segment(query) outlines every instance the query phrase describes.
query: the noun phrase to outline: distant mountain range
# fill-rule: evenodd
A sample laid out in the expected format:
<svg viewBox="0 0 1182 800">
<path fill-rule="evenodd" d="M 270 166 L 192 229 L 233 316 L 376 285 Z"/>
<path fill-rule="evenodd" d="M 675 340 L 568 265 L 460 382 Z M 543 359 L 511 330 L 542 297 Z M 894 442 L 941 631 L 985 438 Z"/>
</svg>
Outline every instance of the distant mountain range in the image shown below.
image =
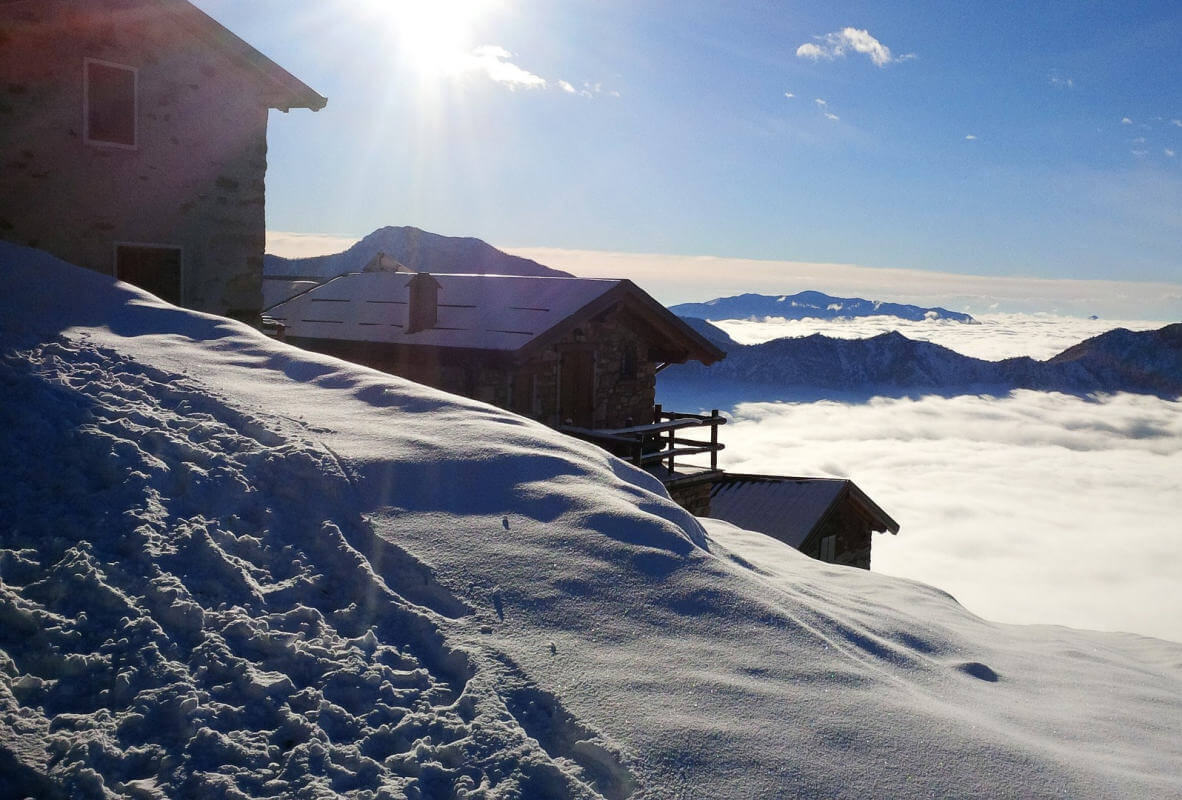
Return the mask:
<svg viewBox="0 0 1182 800">
<path fill-rule="evenodd" d="M 760 319 L 770 317 L 790 319 L 818 318 L 827 319 L 887 315 L 909 320 L 942 319 L 968 323 L 976 322 L 970 315 L 941 308 L 926 308 L 913 305 L 872 301 L 859 298 L 841 298 L 814 291 L 805 291 L 792 295 L 764 295 L 749 293 L 731 297 L 719 298 L 702 303 L 685 303 L 669 307 L 678 316 L 708 319 Z"/>
<path fill-rule="evenodd" d="M 264 277 L 271 278 L 302 279 L 327 279 L 344 273 L 360 271 L 381 251 L 415 271 L 438 273 L 488 274 L 570 277 L 569 273 L 547 267 L 534 261 L 505 253 L 477 238 L 443 236 L 407 226 L 389 226 L 376 230 L 345 251 L 337 254 L 295 259 L 268 254 L 264 256 Z"/>
<path fill-rule="evenodd" d="M 706 382 L 715 387 L 759 387 L 760 392 L 735 392 L 740 399 L 782 399 L 785 390 L 800 388 L 839 392 L 902 395 L 920 392 L 961 393 L 968 391 L 1006 391 L 1022 388 L 1078 394 L 1124 391 L 1171 397 L 1182 396 L 1182 322 L 1144 333 L 1119 328 L 1086 340 L 1043 362 L 1025 356 L 994 362 L 966 356 L 939 345 L 912 340 L 894 331 L 862 340 L 837 339 L 817 334 L 799 338 L 784 338 L 756 345 L 726 344 L 697 321 L 686 320 L 727 352 L 726 359 L 707 368 L 697 363 L 671 366 L 661 373 L 662 385 Z"/>
</svg>

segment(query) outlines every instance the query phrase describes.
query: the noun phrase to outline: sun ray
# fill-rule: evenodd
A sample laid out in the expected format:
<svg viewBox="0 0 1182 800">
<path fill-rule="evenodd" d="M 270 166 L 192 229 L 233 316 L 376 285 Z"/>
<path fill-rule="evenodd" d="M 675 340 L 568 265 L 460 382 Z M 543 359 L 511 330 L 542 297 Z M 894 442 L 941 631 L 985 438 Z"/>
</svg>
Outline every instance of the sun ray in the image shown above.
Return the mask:
<svg viewBox="0 0 1182 800">
<path fill-rule="evenodd" d="M 480 41 L 476 39 L 479 25 L 499 4 L 498 0 L 434 0 L 428 3 L 421 0 L 366 0 L 361 9 L 368 23 L 385 34 L 382 38 L 393 43 L 394 55 L 401 68 L 409 68 L 425 78 L 436 78 L 455 75 L 468 70 Z"/>
</svg>

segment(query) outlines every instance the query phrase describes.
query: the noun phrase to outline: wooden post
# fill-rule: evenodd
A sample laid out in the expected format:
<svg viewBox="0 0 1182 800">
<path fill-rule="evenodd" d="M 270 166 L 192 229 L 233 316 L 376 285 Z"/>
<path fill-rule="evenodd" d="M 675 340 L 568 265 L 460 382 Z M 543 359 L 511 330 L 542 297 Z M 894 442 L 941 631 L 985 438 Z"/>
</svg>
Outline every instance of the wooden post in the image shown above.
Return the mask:
<svg viewBox="0 0 1182 800">
<path fill-rule="evenodd" d="M 662 411 L 662 404 L 655 404 L 654 408 L 653 423 L 658 423 L 661 421 Z"/>
<path fill-rule="evenodd" d="M 711 451 L 710 462 L 712 471 L 717 470 L 718 434 L 718 423 L 719 411 L 714 408 L 711 413 L 712 424 L 711 425 Z"/>
</svg>

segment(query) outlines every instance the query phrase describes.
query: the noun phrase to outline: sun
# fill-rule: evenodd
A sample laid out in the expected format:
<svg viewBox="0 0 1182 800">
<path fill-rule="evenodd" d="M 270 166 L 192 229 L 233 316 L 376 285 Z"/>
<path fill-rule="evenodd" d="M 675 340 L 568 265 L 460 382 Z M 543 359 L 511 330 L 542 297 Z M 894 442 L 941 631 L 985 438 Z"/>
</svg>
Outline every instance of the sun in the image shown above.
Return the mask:
<svg viewBox="0 0 1182 800">
<path fill-rule="evenodd" d="M 408 67 L 426 77 L 451 75 L 464 71 L 478 43 L 475 39 L 478 25 L 499 4 L 498 0 L 367 0 L 365 7 L 367 20 L 380 29 L 396 52 L 392 53 L 403 67 Z"/>
</svg>

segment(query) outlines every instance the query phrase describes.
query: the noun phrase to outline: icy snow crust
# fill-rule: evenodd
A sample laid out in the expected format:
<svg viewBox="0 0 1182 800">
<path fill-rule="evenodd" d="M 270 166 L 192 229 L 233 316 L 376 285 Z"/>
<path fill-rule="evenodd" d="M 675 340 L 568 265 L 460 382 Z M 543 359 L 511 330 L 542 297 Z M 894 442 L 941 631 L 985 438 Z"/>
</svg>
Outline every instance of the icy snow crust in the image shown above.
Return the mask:
<svg viewBox="0 0 1182 800">
<path fill-rule="evenodd" d="M 136 290 L 28 250 L 0 244 L 0 558 L 0 797 L 711 798 L 850 797 L 1182 797 L 1182 646 L 1139 637 L 987 623 L 929 586 L 816 563 L 766 537 L 686 515 L 653 480 L 601 452 L 502 411 L 270 341 L 242 325 L 170 307 Z"/>
</svg>

